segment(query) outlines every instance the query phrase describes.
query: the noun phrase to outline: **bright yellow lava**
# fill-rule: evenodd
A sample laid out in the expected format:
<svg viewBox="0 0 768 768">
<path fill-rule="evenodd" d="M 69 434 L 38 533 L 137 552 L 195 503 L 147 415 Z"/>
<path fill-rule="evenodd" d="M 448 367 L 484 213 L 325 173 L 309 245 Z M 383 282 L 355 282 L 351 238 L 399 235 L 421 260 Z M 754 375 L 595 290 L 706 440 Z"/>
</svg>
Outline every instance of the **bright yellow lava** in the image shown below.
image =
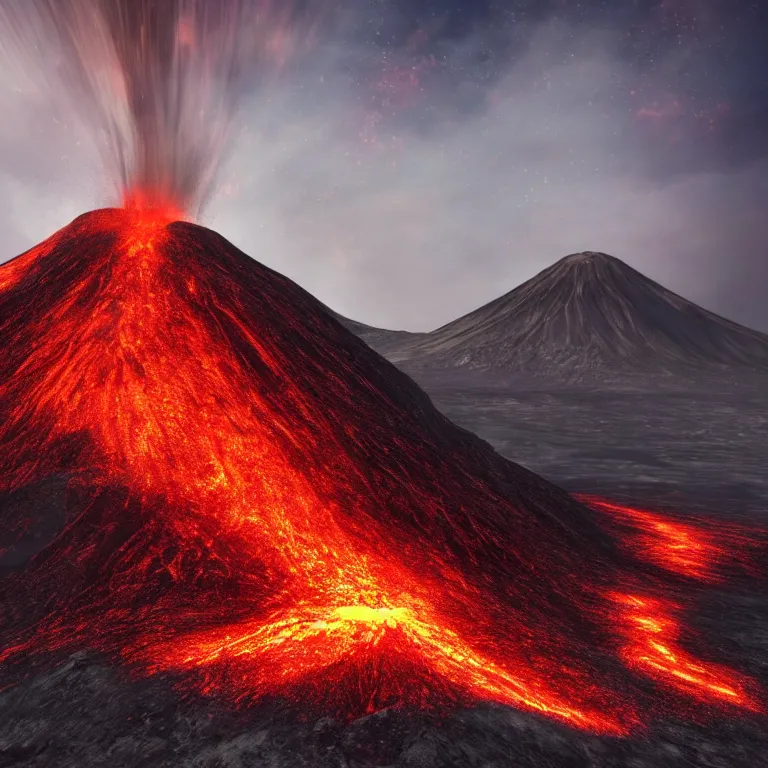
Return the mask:
<svg viewBox="0 0 768 768">
<path fill-rule="evenodd" d="M 342 620 L 366 623 L 372 625 L 379 625 L 384 624 L 389 627 L 393 628 L 400 622 L 407 622 L 411 619 L 409 610 L 405 608 L 374 608 L 364 605 L 355 605 L 351 606 L 342 606 L 335 609 L 332 614 Z"/>
</svg>

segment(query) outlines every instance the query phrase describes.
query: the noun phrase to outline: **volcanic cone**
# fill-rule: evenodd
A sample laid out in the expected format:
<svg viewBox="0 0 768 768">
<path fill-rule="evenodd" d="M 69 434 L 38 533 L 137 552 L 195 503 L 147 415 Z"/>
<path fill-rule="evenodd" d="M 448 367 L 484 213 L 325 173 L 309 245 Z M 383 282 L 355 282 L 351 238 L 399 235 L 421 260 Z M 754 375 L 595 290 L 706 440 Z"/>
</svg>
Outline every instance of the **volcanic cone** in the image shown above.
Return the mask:
<svg viewBox="0 0 768 768">
<path fill-rule="evenodd" d="M 654 282 L 615 257 L 599 252 L 582 252 L 565 257 L 510 292 L 449 324 L 425 334 L 392 333 L 344 320 L 348 326 L 394 360 L 417 366 L 426 364 L 514 371 L 548 372 L 558 375 L 594 371 L 636 373 L 675 373 L 715 371 L 763 371 L 768 369 L 768 336 L 715 315 Z"/>
<path fill-rule="evenodd" d="M 445 420 L 414 383 L 359 340 L 296 284 L 247 257 L 214 232 L 158 211 L 108 209 L 85 214 L 32 250 L 0 267 L 0 567 L 0 609 L 6 660 L 24 653 L 93 648 L 123 657 L 149 672 L 173 670 L 206 692 L 244 703 L 279 695 L 305 707 L 349 718 L 391 704 L 423 708 L 484 699 L 533 710 L 586 730 L 621 733 L 636 723 L 629 670 L 620 662 L 611 628 L 616 602 L 606 596 L 627 564 L 587 509 L 563 491 L 496 454 L 489 445 Z"/>
</svg>

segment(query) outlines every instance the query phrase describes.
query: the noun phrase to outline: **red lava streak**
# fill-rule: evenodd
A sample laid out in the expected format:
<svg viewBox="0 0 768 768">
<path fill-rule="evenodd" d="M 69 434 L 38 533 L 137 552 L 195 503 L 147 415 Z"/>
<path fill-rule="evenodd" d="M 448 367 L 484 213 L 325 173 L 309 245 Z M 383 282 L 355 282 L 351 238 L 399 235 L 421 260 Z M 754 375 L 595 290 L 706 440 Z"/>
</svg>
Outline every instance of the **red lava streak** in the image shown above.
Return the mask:
<svg viewBox="0 0 768 768">
<path fill-rule="evenodd" d="M 2 521 L 0 619 L 7 653 L 86 646 L 121 654 L 153 671 L 184 671 L 206 691 L 244 701 L 275 694 L 349 718 L 394 703 L 420 707 L 489 700 L 529 709 L 589 731 L 623 735 L 639 724 L 630 668 L 638 668 L 636 633 L 619 662 L 611 632 L 624 636 L 632 620 L 602 596 L 620 576 L 621 555 L 583 507 L 562 491 L 497 455 L 490 447 L 447 422 L 414 384 L 342 327 L 306 291 L 242 254 L 214 233 L 135 203 L 128 209 L 88 213 L 32 251 L 0 268 L 0 484 Z M 670 649 L 676 633 L 669 629 L 662 640 Z M 712 688 L 708 702 L 720 701 L 723 693 Z"/>
<path fill-rule="evenodd" d="M 675 615 L 681 607 L 669 601 L 635 595 L 613 594 L 613 598 L 617 606 L 620 630 L 626 641 L 621 653 L 622 657 L 629 666 L 706 703 L 715 700 L 760 712 L 760 706 L 748 688 L 755 688 L 751 681 L 722 666 L 697 660 L 678 644 L 681 626 Z"/>
<path fill-rule="evenodd" d="M 576 497 L 598 510 L 607 513 L 616 520 L 629 526 L 629 534 L 623 537 L 628 547 L 643 559 L 669 571 L 699 581 L 714 582 L 722 580 L 721 568 L 739 562 L 749 568 L 743 556 L 756 547 L 757 532 L 751 532 L 734 525 L 716 525 L 708 521 L 693 519 L 689 521 L 674 519 L 659 513 L 609 502 L 592 496 Z"/>
</svg>

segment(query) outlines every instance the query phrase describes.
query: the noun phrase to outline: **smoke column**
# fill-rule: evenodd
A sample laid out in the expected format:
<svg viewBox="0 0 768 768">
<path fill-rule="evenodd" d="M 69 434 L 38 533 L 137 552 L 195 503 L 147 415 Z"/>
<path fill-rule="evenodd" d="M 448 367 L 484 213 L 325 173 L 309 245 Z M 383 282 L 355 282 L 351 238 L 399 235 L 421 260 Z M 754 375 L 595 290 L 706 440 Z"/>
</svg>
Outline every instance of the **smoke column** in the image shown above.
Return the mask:
<svg viewBox="0 0 768 768">
<path fill-rule="evenodd" d="M 273 73 L 309 37 L 310 23 L 302 27 L 290 3 L 273 0 L 225 0 L 217 3 L 204 0 L 0 0 L 1 44 L 11 63 L 26 75 L 39 76 L 54 99 L 64 95 L 96 131 L 108 171 L 115 179 L 124 205 L 142 207 L 169 207 L 195 217 L 210 196 L 243 91 L 258 77 Z M 55 68 L 46 67 L 44 54 L 54 57 Z M 302 17 L 308 22 L 310 15 L 305 7 Z"/>
</svg>

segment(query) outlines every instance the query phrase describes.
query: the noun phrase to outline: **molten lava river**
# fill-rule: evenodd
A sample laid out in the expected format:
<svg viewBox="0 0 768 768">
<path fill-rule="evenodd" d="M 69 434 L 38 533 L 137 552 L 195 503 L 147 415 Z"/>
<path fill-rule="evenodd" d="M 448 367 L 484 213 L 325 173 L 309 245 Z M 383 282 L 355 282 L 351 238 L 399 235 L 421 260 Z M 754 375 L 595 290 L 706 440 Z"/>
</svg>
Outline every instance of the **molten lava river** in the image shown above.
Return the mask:
<svg viewBox="0 0 768 768">
<path fill-rule="evenodd" d="M 4 574 L 1 578 L 3 665 L 81 647 L 118 655 L 140 673 L 176 672 L 185 684 L 243 706 L 272 695 L 345 718 L 390 705 L 437 708 L 484 700 L 530 710 L 590 732 L 624 735 L 664 712 L 760 711 L 760 693 L 752 681 L 723 665 L 700 659 L 689 649 L 683 598 L 669 597 L 667 583 L 681 596 L 715 581 L 733 543 L 710 531 L 594 499 L 577 500 L 509 462 L 441 417 L 415 385 L 330 318 L 306 292 L 242 254 L 213 232 L 156 212 L 108 210 L 88 214 L 0 269 L 0 481 Z"/>
</svg>

